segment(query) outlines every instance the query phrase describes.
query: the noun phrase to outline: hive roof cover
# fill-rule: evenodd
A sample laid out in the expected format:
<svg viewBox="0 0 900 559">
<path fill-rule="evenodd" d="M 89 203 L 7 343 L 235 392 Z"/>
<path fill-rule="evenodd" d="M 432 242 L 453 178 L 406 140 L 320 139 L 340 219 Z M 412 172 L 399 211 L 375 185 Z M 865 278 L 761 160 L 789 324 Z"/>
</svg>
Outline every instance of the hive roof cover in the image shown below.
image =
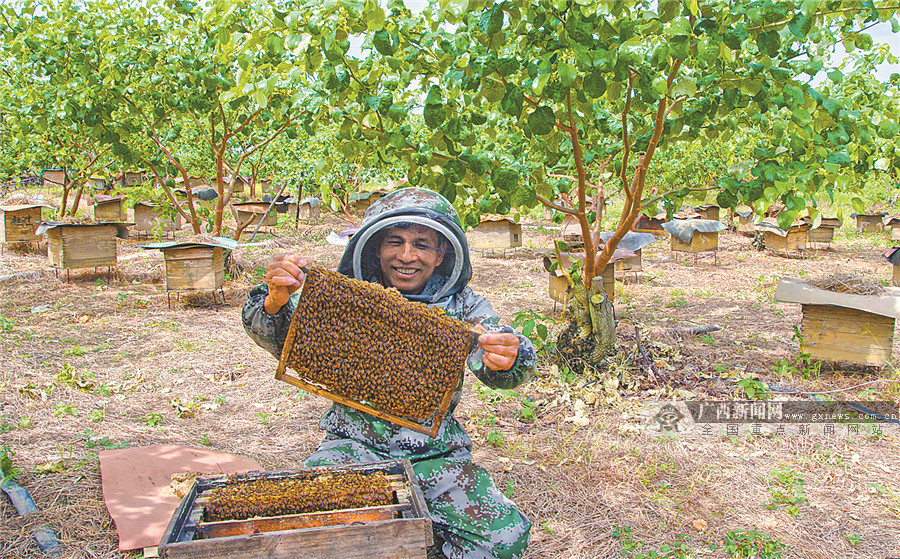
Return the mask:
<svg viewBox="0 0 900 559">
<path fill-rule="evenodd" d="M 140 246 L 142 248 L 152 250 L 163 250 L 178 247 L 205 246 L 212 247 L 218 247 L 233 251 L 239 244 L 237 241 L 228 237 L 212 237 L 212 241 L 172 241 L 152 243 Z"/>
<path fill-rule="evenodd" d="M 683 220 L 675 220 L 664 223 L 661 227 L 684 243 L 691 243 L 694 232 L 697 231 L 704 233 L 718 232 L 726 229 L 725 225 L 717 220 L 695 219 L 687 219 Z"/>
<path fill-rule="evenodd" d="M 211 474 L 243 472 L 262 469 L 254 459 L 203 448 L 194 448 L 172 445 L 162 445 L 104 451 L 99 454 L 102 490 L 104 502 L 115 523 L 119 537 L 119 550 L 124 551 L 158 545 L 172 515 L 182 500 L 171 489 L 171 476 L 176 473 L 195 472 Z"/>
<path fill-rule="evenodd" d="M 788 278 L 782 278 L 777 287 L 774 296 L 776 301 L 793 303 L 823 305 L 830 305 L 858 310 L 887 317 L 900 318 L 900 288 L 890 287 L 885 287 L 883 295 L 860 295 L 849 293 L 842 293 L 818 288 L 798 279 Z"/>
<path fill-rule="evenodd" d="M 769 217 L 764 219 L 755 225 L 755 228 L 760 231 L 766 231 L 774 233 L 782 237 L 786 237 L 789 232 L 782 229 L 777 223 L 776 218 Z M 809 228 L 809 224 L 804 222 L 796 221 L 791 225 L 791 229 L 798 227 L 804 227 Z"/>
<path fill-rule="evenodd" d="M 631 231 L 626 233 L 622 240 L 618 244 L 617 248 L 623 248 L 635 252 L 656 241 L 656 236 L 650 233 L 632 232 Z M 605 243 L 614 235 L 614 232 L 600 232 L 600 239 Z"/>
<path fill-rule="evenodd" d="M 107 226 L 115 226 L 117 230 L 116 236 L 123 239 L 128 239 L 128 227 L 134 225 L 134 223 L 117 222 L 107 221 L 100 221 L 102 222 L 82 223 L 43 222 L 36 228 L 35 235 L 41 235 L 50 230 L 59 227 L 84 227 Z"/>
</svg>

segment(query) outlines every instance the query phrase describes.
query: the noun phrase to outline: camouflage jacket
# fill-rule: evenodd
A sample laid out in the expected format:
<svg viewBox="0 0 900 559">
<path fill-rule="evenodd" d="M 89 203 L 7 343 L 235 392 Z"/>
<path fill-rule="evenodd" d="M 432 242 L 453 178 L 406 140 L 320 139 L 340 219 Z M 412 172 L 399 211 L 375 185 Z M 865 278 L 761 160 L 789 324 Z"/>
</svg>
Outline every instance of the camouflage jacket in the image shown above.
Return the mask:
<svg viewBox="0 0 900 559">
<path fill-rule="evenodd" d="M 334 404 L 321 418 L 319 425 L 331 438 L 354 439 L 378 451 L 395 457 L 416 460 L 429 459 L 454 453 L 459 450 L 471 450 L 471 440 L 454 416 L 453 411 L 459 402 L 463 383 L 461 379 L 453 396 L 449 410 L 435 438 L 394 424 L 340 404 Z M 268 288 L 262 284 L 251 291 L 242 313 L 244 328 L 254 341 L 279 359 L 298 294 L 274 315 L 269 315 L 263 307 Z M 526 337 L 516 334 L 520 342 L 516 362 L 508 371 L 494 371 L 484 366 L 480 358 L 481 349 L 476 348 L 469 359 L 469 368 L 481 382 L 492 388 L 514 388 L 523 382 L 534 369 L 536 356 L 533 346 Z M 475 294 L 469 287 L 430 303 L 443 309 L 449 316 L 468 322 L 479 322 L 489 331 L 500 331 L 514 333 L 510 327 L 499 325 L 499 319 L 491 305 L 485 298 Z M 423 294 L 436 293 L 447 278 L 435 273 L 425 287 Z"/>
</svg>

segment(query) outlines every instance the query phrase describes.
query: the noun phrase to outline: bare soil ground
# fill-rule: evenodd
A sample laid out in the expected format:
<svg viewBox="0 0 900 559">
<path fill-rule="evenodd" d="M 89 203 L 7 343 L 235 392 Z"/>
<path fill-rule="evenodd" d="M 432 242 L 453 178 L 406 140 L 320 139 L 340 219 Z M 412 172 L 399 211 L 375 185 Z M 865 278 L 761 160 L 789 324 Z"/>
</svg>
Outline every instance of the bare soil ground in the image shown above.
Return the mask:
<svg viewBox="0 0 900 559">
<path fill-rule="evenodd" d="M 470 377 L 457 415 L 474 439 L 474 456 L 534 522 L 529 558 L 776 556 L 761 550 L 766 541 L 785 558 L 879 558 L 900 556 L 900 431 L 895 424 L 851 434 L 843 424 L 833 432 L 752 434 L 745 424 L 737 434 L 663 433 L 643 428 L 646 408 L 668 399 L 745 399 L 739 380 L 751 378 L 786 389 L 829 393 L 818 397 L 848 400 L 898 400 L 900 381 L 896 362 L 870 371 L 818 370 L 797 362 L 800 306 L 774 302 L 773 291 L 781 277 L 816 277 L 848 271 L 889 284 L 892 267 L 879 256 L 889 242 L 884 238 L 842 232 L 829 250 L 809 250 L 796 259 L 754 250 L 746 237 L 724 233 L 717 256 L 675 254 L 662 239 L 644 250 L 644 270 L 639 274 L 619 274 L 616 305 L 619 321 L 619 350 L 605 379 L 572 379 L 545 358 L 536 377 L 513 392 L 486 390 Z M 0 557 L 40 556 L 29 530 L 40 519 L 54 526 L 68 557 L 138 557 L 138 552 L 118 553 L 115 527 L 103 505 L 97 451 L 121 446 L 164 444 L 201 445 L 254 457 L 266 469 L 298 467 L 321 439 L 316 422 L 329 403 L 274 380 L 275 360 L 243 334 L 240 307 L 272 253 L 298 250 L 334 267 L 343 249 L 325 244 L 326 232 L 346 225 L 330 217 L 311 225 L 283 225 L 260 246 L 237 249 L 225 289 L 226 305 L 214 305 L 210 296 L 184 296 L 168 309 L 161 253 L 141 250 L 135 241 L 120 241 L 118 265 L 109 284 L 104 273 L 78 269 L 57 278 L 43 254 L 8 250 L 0 258 L 0 275 L 27 274 L 0 282 L 0 441 L 14 450 L 19 482 L 29 490 L 40 510 L 40 518 L 19 519 L 6 497 L 0 499 Z M 526 247 L 505 255 L 474 255 L 473 289 L 489 298 L 507 323 L 516 311 L 531 310 L 553 319 L 562 311 L 549 298 L 539 250 L 550 246 L 555 230 L 534 226 L 525 229 Z M 703 336 L 682 336 L 673 329 L 715 323 L 723 329 Z M 611 376 L 620 382 L 618 391 L 601 389 Z"/>
</svg>

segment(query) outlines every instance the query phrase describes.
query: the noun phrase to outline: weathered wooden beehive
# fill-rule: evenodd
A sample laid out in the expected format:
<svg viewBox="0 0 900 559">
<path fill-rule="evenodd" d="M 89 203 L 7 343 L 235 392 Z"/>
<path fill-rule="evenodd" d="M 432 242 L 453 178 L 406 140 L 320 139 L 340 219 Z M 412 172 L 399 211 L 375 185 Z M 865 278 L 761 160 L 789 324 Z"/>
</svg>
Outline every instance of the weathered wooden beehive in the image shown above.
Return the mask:
<svg viewBox="0 0 900 559">
<path fill-rule="evenodd" d="M 232 205 L 237 221 L 242 224 L 250 221 L 250 226 L 256 226 L 259 222 L 263 226 L 272 227 L 277 225 L 277 212 L 273 209 L 269 211 L 269 203 L 261 202 L 246 202 L 244 203 L 236 203 Z"/>
<path fill-rule="evenodd" d="M 753 237 L 755 234 L 754 214 L 752 210 L 734 211 L 737 217 L 736 230 L 741 236 Z"/>
<path fill-rule="evenodd" d="M 835 230 L 842 226 L 841 220 L 836 217 L 822 217 L 818 226 L 813 227 L 816 221 L 807 216 L 800 220 L 810 226 L 810 228 L 807 233 L 809 242 L 822 243 L 832 243 Z"/>
<path fill-rule="evenodd" d="M 425 557 L 427 547 L 433 544 L 433 533 L 429 513 L 414 471 L 408 460 L 391 460 L 382 462 L 325 467 L 314 470 L 290 470 L 198 478 L 173 515 L 159 545 L 159 555 L 165 559 L 217 559 L 223 557 L 238 559 L 255 559 L 263 556 L 272 559 L 292 559 L 298 557 L 331 557 L 345 559 L 367 559 L 375 557 L 386 559 Z M 212 521 L 207 518 L 206 509 L 213 490 L 237 483 L 290 480 L 316 475 L 340 476 L 345 471 L 363 475 L 380 474 L 387 478 L 392 503 L 352 508 L 332 508 L 338 505 L 332 495 L 322 495 L 323 511 L 275 516 L 260 516 L 239 520 Z"/>
<path fill-rule="evenodd" d="M 265 178 L 257 179 L 256 183 L 256 187 L 259 188 L 259 192 L 268 193 L 272 191 L 274 183 L 273 179 L 270 176 Z"/>
<path fill-rule="evenodd" d="M 162 250 L 164 256 L 166 273 L 166 291 L 214 291 L 224 285 L 224 251 L 222 247 L 199 245 L 188 245 L 184 246 L 175 246 Z"/>
<path fill-rule="evenodd" d="M 660 237 L 665 236 L 666 232 L 662 225 L 667 222 L 666 213 L 661 213 L 654 217 L 641 214 L 632 229 L 637 232 L 649 233 Z"/>
<path fill-rule="evenodd" d="M 543 259 L 543 264 L 549 275 L 548 292 L 551 299 L 564 305 L 568 302 L 570 295 L 570 285 L 564 271 L 568 269 L 575 260 L 584 258 L 584 253 L 571 253 L 565 252 L 560 254 L 561 261 L 555 266 L 557 259 L 555 254 L 546 255 Z M 610 261 L 600 274 L 605 292 L 610 301 L 615 301 L 615 267 L 618 262 L 626 258 L 633 257 L 633 253 L 619 248 Z"/>
<path fill-rule="evenodd" d="M 616 249 L 625 249 L 634 253 L 634 256 L 626 257 L 621 259 L 616 262 L 616 270 L 636 272 L 642 271 L 642 249 L 656 240 L 656 236 L 648 233 L 627 232 L 618 245 Z M 614 232 L 601 232 L 600 238 L 605 244 L 614 234 Z"/>
<path fill-rule="evenodd" d="M 703 204 L 695 208 L 695 211 L 699 214 L 701 219 L 712 220 L 718 221 L 720 217 L 720 207 L 715 204 Z"/>
<path fill-rule="evenodd" d="M 900 286 L 900 247 L 892 247 L 883 253 L 883 255 L 893 266 L 893 280 L 892 282 L 894 286 Z"/>
<path fill-rule="evenodd" d="M 883 218 L 883 226 L 890 229 L 890 236 L 891 240 L 900 240 L 900 215 L 890 215 Z"/>
<path fill-rule="evenodd" d="M 107 221 L 122 222 L 126 221 L 126 212 L 124 204 L 124 196 L 107 196 L 99 195 L 94 198 L 94 219 L 97 221 Z"/>
<path fill-rule="evenodd" d="M 684 220 L 675 220 L 663 224 L 664 229 L 671 235 L 671 247 L 673 251 L 681 252 L 698 253 L 708 251 L 716 251 L 718 247 L 718 233 L 726 228 L 723 223 L 714 220 L 694 219 L 686 219 Z"/>
<path fill-rule="evenodd" d="M 116 265 L 117 257 L 116 237 L 127 238 L 128 234 L 126 225 L 109 223 L 97 224 L 75 224 L 47 222 L 40 224 L 36 232 L 37 236 L 46 233 L 48 237 L 48 259 L 51 266 L 60 269 L 71 269 L 97 267 L 110 267 Z"/>
<path fill-rule="evenodd" d="M 880 213 L 863 214 L 857 213 L 850 214 L 856 219 L 857 226 L 856 229 L 858 232 L 871 233 L 881 233 L 884 229 L 883 218 L 887 215 L 885 211 Z"/>
<path fill-rule="evenodd" d="M 67 178 L 67 174 L 65 169 L 52 168 L 54 169 L 43 169 L 41 173 L 42 185 L 44 189 L 58 189 L 65 185 Z"/>
<path fill-rule="evenodd" d="M 896 319 L 900 316 L 900 289 L 889 287 L 881 295 L 860 295 L 836 292 L 817 288 L 799 280 L 785 278 L 780 281 L 774 296 L 777 301 L 801 304 L 802 311 L 800 352 L 809 353 L 814 360 L 834 362 L 846 362 L 858 365 L 883 366 L 890 361 L 893 343 L 893 336 Z"/>
<path fill-rule="evenodd" d="M 28 204 L 8 205 L 0 206 L 0 242 L 5 243 L 39 242 L 41 238 L 35 232 L 41 221 L 41 212 L 44 205 Z"/>
<path fill-rule="evenodd" d="M 503 249 L 515 248 L 522 246 L 522 229 L 520 224 L 516 223 L 509 217 L 497 215 L 483 215 L 479 225 L 469 232 L 469 243 L 471 248 L 480 250 Z"/>
<path fill-rule="evenodd" d="M 135 229 L 140 232 L 148 232 L 157 228 L 164 232 L 174 232 L 181 228 L 181 214 L 175 213 L 174 218 L 162 217 L 162 207 L 156 204 L 145 201 L 139 201 L 134 206 L 134 215 Z"/>
<path fill-rule="evenodd" d="M 766 249 L 781 252 L 787 252 L 800 250 L 804 250 L 807 248 L 809 224 L 801 222 L 794 222 L 787 232 L 779 227 L 775 218 L 766 218 L 756 225 L 756 230 L 763 232 Z"/>
<path fill-rule="evenodd" d="M 376 190 L 374 191 L 360 192 L 351 194 L 349 201 L 354 210 L 358 212 L 363 212 L 376 201 L 389 193 L 389 191 L 381 190 Z"/>
<path fill-rule="evenodd" d="M 296 215 L 299 219 L 308 220 L 317 219 L 320 215 L 321 209 L 319 197 L 307 197 L 300 201 L 296 211 L 297 213 L 292 213 L 289 208 L 289 214 L 293 216 Z"/>
<path fill-rule="evenodd" d="M 244 193 L 249 184 L 248 179 L 241 176 L 234 177 L 232 193 L 237 194 Z M 232 177 L 226 175 L 223 179 L 225 186 L 227 192 L 228 186 L 232 182 Z"/>
<path fill-rule="evenodd" d="M 576 251 L 583 248 L 584 244 L 580 222 L 574 219 L 569 219 L 567 215 L 561 227 L 561 237 L 563 241 L 567 246 L 569 251 Z"/>
<path fill-rule="evenodd" d="M 105 190 L 107 186 L 108 182 L 105 178 L 99 175 L 91 175 L 85 182 L 85 186 L 89 188 L 95 190 Z"/>
<path fill-rule="evenodd" d="M 122 175 L 122 185 L 126 187 L 140 184 L 144 182 L 145 178 L 143 170 L 135 170 L 133 171 L 125 171 Z"/>
</svg>

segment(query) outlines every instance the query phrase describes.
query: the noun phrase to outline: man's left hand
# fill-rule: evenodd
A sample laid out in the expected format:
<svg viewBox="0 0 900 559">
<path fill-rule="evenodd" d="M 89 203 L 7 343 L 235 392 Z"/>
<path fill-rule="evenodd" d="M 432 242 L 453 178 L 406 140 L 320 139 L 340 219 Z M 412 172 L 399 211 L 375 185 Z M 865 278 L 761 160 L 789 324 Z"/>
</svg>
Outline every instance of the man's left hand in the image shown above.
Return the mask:
<svg viewBox="0 0 900 559">
<path fill-rule="evenodd" d="M 478 338 L 478 343 L 484 351 L 483 361 L 485 366 L 494 371 L 505 371 L 510 369 L 514 364 L 518 354 L 519 340 L 514 334 L 498 332 L 481 333 Z"/>
</svg>

